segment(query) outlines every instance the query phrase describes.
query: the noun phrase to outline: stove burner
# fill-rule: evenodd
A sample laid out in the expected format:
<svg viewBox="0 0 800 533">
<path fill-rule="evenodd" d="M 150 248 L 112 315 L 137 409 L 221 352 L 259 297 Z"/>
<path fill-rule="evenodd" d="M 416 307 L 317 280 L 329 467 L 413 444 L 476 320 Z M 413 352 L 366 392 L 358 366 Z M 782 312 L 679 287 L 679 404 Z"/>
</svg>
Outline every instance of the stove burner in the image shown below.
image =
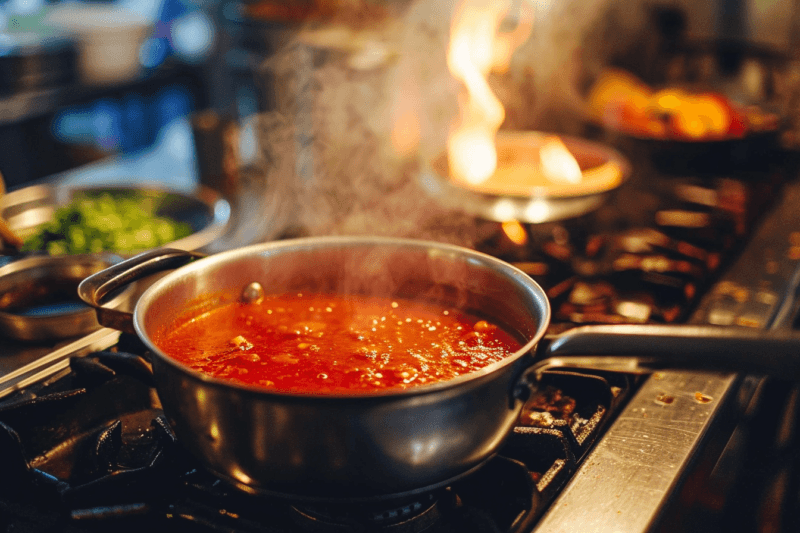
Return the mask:
<svg viewBox="0 0 800 533">
<path fill-rule="evenodd" d="M 421 533 L 431 528 L 442 516 L 440 498 L 431 493 L 412 501 L 394 506 L 370 507 L 354 507 L 337 505 L 331 506 L 291 506 L 293 522 L 299 526 L 303 532 L 314 533 L 345 533 L 365 531 L 400 533 Z"/>
<path fill-rule="evenodd" d="M 445 487 L 374 502 L 301 502 L 243 491 L 198 466 L 184 450 L 169 427 L 152 388 L 152 376 L 144 359 L 121 352 L 102 352 L 72 361 L 70 374 L 25 391 L 0 402 L 0 488 L 0 515 L 11 516 L 9 523 L 31 532 L 52 531 L 52 523 L 77 531 L 116 529 L 122 531 L 160 530 L 289 533 L 350 533 L 354 532 L 415 533 L 452 533 L 466 531 L 481 533 L 526 533 L 577 466 L 576 459 L 583 448 L 565 427 L 521 428 L 510 445 L 480 468 Z M 630 389 L 629 385 L 567 374 L 553 377 L 553 384 L 576 399 L 575 413 L 595 413 L 599 404 L 615 409 L 611 389 Z M 586 379 L 595 384 L 590 394 L 575 392 L 587 388 Z"/>
<path fill-rule="evenodd" d="M 557 333 L 576 324 L 649 323 L 669 323 L 685 321 L 707 288 L 717 279 L 722 267 L 735 255 L 772 197 L 769 182 L 778 178 L 770 176 L 760 181 L 743 181 L 730 178 L 704 179 L 677 177 L 666 180 L 645 180 L 639 175 L 603 209 L 574 219 L 557 223 L 533 224 L 483 222 L 477 249 L 513 264 L 539 282 L 546 291 L 554 312 L 550 332 Z"/>
</svg>

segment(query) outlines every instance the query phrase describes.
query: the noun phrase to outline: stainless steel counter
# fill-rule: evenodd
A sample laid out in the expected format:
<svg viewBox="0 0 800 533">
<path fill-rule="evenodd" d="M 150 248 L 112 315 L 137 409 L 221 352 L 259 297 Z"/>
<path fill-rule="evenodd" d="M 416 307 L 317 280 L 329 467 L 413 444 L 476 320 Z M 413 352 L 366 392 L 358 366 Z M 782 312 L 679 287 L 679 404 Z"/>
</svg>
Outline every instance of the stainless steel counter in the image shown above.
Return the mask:
<svg viewBox="0 0 800 533">
<path fill-rule="evenodd" d="M 756 378 L 724 374 L 670 371 L 655 373 L 649 377 L 586 459 L 535 529 L 536 533 L 592 532 L 597 533 L 629 533 L 649 531 L 654 528 L 667 504 L 675 497 L 689 470 L 712 440 L 726 442 L 755 390 Z M 701 302 L 690 322 L 754 328 L 789 329 L 797 309 L 795 295 L 800 284 L 800 185 L 793 183 L 788 185 L 775 209 L 764 219 L 740 257 Z"/>
</svg>

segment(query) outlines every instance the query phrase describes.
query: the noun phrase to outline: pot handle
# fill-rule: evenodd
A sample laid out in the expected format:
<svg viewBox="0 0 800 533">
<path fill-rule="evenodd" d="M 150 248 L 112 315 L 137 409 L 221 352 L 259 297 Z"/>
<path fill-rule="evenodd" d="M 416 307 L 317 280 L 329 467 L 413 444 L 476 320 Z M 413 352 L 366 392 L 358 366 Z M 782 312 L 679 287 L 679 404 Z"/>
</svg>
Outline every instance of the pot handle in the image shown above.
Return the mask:
<svg viewBox="0 0 800 533">
<path fill-rule="evenodd" d="M 103 326 L 116 329 L 126 333 L 135 334 L 132 313 L 115 309 L 108 308 L 103 306 L 104 298 L 112 292 L 130 283 L 159 272 L 177 268 L 206 255 L 197 252 L 166 248 L 161 248 L 139 254 L 105 269 L 84 279 L 78 286 L 78 294 L 81 299 L 96 310 L 98 322 Z"/>
<path fill-rule="evenodd" d="M 674 368 L 689 370 L 710 370 L 768 375 L 800 382 L 800 333 L 792 331 L 770 331 L 733 327 L 697 325 L 592 325 L 573 328 L 540 344 L 538 357 L 562 367 L 577 355 L 586 365 L 593 361 L 607 367 L 618 364 L 632 368 L 636 366 L 652 370 Z"/>
</svg>

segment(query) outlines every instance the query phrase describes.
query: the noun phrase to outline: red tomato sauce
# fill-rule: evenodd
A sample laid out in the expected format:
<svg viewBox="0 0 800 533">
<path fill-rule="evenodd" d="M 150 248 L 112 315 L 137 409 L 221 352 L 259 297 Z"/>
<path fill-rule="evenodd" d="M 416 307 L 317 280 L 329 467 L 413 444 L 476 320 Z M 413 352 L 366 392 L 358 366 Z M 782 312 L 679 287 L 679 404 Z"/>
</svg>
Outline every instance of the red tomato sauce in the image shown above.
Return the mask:
<svg viewBox="0 0 800 533">
<path fill-rule="evenodd" d="M 190 313 L 180 317 L 154 336 L 154 342 L 164 353 L 192 368 L 218 378 L 283 392 L 304 393 L 367 393 L 387 389 L 401 389 L 449 379 L 478 370 L 517 351 L 522 346 L 511 335 L 495 325 L 461 311 L 403 299 L 299 293 L 268 296 L 259 303 L 229 303 L 195 316 Z"/>
</svg>

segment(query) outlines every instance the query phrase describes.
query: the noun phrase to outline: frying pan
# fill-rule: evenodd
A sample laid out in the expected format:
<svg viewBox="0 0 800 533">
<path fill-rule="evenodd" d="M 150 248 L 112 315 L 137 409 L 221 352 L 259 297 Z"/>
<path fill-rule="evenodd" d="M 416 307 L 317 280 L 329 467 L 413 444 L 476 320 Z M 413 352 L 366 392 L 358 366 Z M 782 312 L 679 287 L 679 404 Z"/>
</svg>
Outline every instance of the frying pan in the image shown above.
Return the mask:
<svg viewBox="0 0 800 533">
<path fill-rule="evenodd" d="M 800 380 L 800 336 L 710 327 L 666 326 L 583 327 L 567 332 L 554 340 L 543 340 L 550 320 L 550 307 L 543 289 L 521 270 L 490 256 L 452 245 L 416 240 L 361 237 L 325 237 L 267 243 L 229 251 L 199 259 L 196 253 L 174 250 L 157 250 L 136 256 L 82 281 L 79 296 L 97 308 L 101 324 L 135 332 L 151 351 L 157 391 L 167 417 L 181 444 L 213 473 L 247 491 L 317 501 L 373 501 L 407 496 L 446 485 L 480 467 L 494 455 L 516 422 L 523 403 L 537 387 L 538 369 L 567 362 L 563 355 L 626 355 L 643 364 L 761 371 Z M 236 299 L 254 280 L 275 294 L 297 290 L 412 298 L 441 306 L 460 308 L 493 321 L 518 337 L 523 347 L 505 359 L 474 373 L 423 386 L 365 394 L 292 394 L 230 383 L 188 368 L 164 354 L 153 341 L 153 335 L 170 324 L 174 317 L 212 299 Z M 97 305 L 104 294 L 142 276 L 177 267 L 142 294 L 132 315 Z"/>
<path fill-rule="evenodd" d="M 502 222 L 513 220 L 528 223 L 544 223 L 576 217 L 593 211 L 601 206 L 631 175 L 631 165 L 623 155 L 608 145 L 567 135 L 557 135 L 565 146 L 581 163 L 581 169 L 584 174 L 584 182 L 570 187 L 555 182 L 556 187 L 535 187 L 523 194 L 518 191 L 506 193 L 481 187 L 473 188 L 461 185 L 450 179 L 446 156 L 440 157 L 425 167 L 419 176 L 419 181 L 424 190 L 442 206 L 487 220 Z M 498 133 L 498 139 L 510 145 L 510 152 L 537 149 L 549 134 L 533 131 L 503 131 Z M 539 168 L 531 168 L 531 172 L 537 172 Z M 614 175 L 608 179 L 609 171 Z M 503 154 L 499 154 L 500 164 Z M 602 173 L 607 178 L 599 178 Z"/>
</svg>

